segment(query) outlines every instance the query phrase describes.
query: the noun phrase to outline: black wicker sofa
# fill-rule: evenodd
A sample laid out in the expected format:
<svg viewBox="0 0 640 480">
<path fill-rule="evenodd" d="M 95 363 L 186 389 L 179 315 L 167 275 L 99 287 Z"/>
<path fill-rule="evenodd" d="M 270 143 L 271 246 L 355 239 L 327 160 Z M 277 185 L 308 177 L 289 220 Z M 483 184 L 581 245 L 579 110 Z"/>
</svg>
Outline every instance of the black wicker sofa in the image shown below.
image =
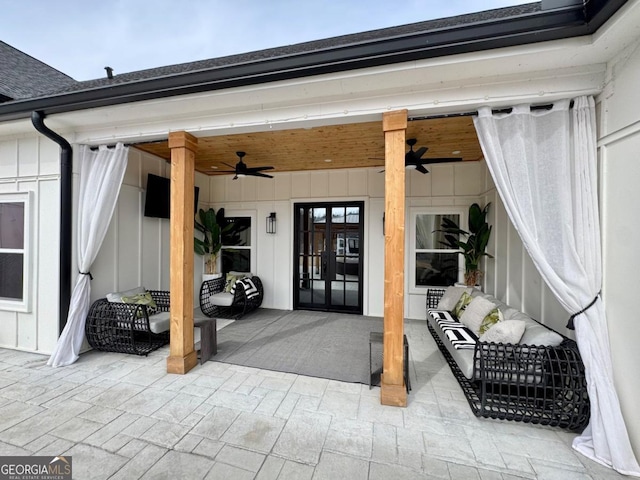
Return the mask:
<svg viewBox="0 0 640 480">
<path fill-rule="evenodd" d="M 143 304 L 123 303 L 119 301 L 110 301 L 106 298 L 97 299 L 90 307 L 85 325 L 85 332 L 87 340 L 91 347 L 97 350 L 142 355 L 146 355 L 169 342 L 169 326 L 170 292 L 150 290 L 148 291 L 153 301 L 153 307 Z M 129 292 L 131 293 L 140 289 L 145 290 L 140 287 Z"/>
<path fill-rule="evenodd" d="M 262 282 L 258 276 L 247 274 L 246 276 L 240 275 L 234 275 L 235 278 L 220 277 L 215 279 L 204 281 L 201 286 L 199 300 L 201 311 L 209 317 L 229 318 L 238 319 L 261 306 L 263 299 L 264 291 Z"/>
<path fill-rule="evenodd" d="M 589 422 L 590 406 L 583 364 L 576 343 L 497 300 L 476 290 L 470 296 L 482 296 L 494 302 L 500 311 L 500 321 L 507 317 L 528 318 L 520 343 L 497 343 L 480 341 L 483 337 L 465 338 L 461 340 L 457 333 L 447 332 L 447 321 L 457 321 L 456 317 L 438 309 L 438 304 L 446 289 L 429 289 L 427 296 L 427 323 L 430 332 L 460 385 L 475 416 L 532 423 L 559 427 L 574 431 L 582 431 Z M 554 337 L 554 341 L 537 340 Z M 456 341 L 466 344 L 455 347 Z M 536 342 L 525 343 L 535 338 Z"/>
</svg>

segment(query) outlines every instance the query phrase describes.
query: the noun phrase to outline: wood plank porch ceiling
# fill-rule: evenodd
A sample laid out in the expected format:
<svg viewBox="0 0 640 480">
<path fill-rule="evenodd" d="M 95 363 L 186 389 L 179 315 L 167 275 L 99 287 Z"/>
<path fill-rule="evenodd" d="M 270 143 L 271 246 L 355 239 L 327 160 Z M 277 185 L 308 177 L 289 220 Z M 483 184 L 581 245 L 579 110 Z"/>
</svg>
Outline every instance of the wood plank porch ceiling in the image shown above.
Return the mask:
<svg viewBox="0 0 640 480">
<path fill-rule="evenodd" d="M 261 132 L 205 137 L 199 137 L 195 166 L 196 171 L 209 175 L 221 175 L 220 170 L 230 170 L 223 162 L 234 166 L 237 162 L 236 150 L 247 152 L 244 161 L 249 167 L 273 165 L 273 170 L 265 173 L 278 172 L 369 167 L 382 167 L 384 163 L 384 137 L 381 121 L 316 127 L 308 129 L 273 130 Z M 477 161 L 483 157 L 471 116 L 409 121 L 405 138 L 417 138 L 416 149 L 424 145 L 429 148 L 423 159 L 438 157 L 462 157 L 464 161 Z M 166 142 L 135 145 L 140 149 L 170 161 L 170 151 Z"/>
</svg>

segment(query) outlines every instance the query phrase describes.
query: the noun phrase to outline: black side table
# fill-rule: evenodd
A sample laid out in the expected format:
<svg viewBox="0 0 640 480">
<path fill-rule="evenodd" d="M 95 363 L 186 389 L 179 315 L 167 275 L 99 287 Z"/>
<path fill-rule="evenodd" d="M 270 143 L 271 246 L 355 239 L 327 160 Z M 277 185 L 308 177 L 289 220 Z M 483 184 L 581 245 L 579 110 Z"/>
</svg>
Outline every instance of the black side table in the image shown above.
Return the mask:
<svg viewBox="0 0 640 480">
<path fill-rule="evenodd" d="M 369 387 L 380 385 L 381 375 L 383 372 L 383 332 L 370 332 L 369 345 L 369 369 L 370 373 L 369 380 Z M 407 392 L 408 394 L 411 389 L 408 364 L 409 358 L 409 347 L 406 335 L 403 336 L 403 375 Z M 380 351 L 380 355 L 375 358 L 380 360 L 379 367 L 374 370 L 373 349 L 374 344 Z M 376 362 L 376 367 L 378 366 L 378 362 Z"/>
</svg>

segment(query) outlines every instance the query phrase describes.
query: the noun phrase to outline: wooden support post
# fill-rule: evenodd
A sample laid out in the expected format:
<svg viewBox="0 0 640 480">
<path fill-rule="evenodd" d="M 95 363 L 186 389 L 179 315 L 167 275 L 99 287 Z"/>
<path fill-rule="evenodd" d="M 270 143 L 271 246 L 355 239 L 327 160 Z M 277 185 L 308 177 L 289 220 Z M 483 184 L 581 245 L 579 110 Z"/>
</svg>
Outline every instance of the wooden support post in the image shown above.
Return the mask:
<svg viewBox="0 0 640 480">
<path fill-rule="evenodd" d="M 195 153 L 197 149 L 197 138 L 185 132 L 171 132 L 169 136 L 168 144 L 171 152 L 170 249 L 170 353 L 167 359 L 167 373 L 185 374 L 197 364 L 197 353 L 194 349 L 194 321 L 193 317 L 194 275 L 194 181 Z"/>
<path fill-rule="evenodd" d="M 407 110 L 402 110 L 383 114 L 383 127 L 385 138 L 385 200 L 384 305 L 383 368 L 381 384 L 381 404 L 406 407 L 407 399 L 403 373 L 404 302 L 405 201 L 405 134 L 407 126 Z"/>
</svg>

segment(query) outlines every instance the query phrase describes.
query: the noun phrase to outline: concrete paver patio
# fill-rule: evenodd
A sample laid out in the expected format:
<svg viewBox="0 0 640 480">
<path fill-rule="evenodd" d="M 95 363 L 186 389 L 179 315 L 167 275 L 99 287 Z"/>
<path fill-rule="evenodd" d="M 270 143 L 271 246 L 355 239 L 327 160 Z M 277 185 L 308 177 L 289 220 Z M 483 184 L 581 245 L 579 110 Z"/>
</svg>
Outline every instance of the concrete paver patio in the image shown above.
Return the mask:
<svg viewBox="0 0 640 480">
<path fill-rule="evenodd" d="M 209 361 L 183 376 L 166 374 L 167 346 L 145 357 L 88 351 L 74 365 L 55 369 L 46 366 L 47 356 L 0 349 L 0 455 L 73 455 L 73 479 L 343 479 L 517 479 L 616 479 L 624 477 L 574 452 L 570 446 L 575 434 L 556 429 L 474 417 L 459 387 L 428 332 L 425 322 L 408 320 L 405 328 L 410 344 L 412 390 L 406 408 L 380 406 L 380 388 L 232 365 Z"/>
</svg>

